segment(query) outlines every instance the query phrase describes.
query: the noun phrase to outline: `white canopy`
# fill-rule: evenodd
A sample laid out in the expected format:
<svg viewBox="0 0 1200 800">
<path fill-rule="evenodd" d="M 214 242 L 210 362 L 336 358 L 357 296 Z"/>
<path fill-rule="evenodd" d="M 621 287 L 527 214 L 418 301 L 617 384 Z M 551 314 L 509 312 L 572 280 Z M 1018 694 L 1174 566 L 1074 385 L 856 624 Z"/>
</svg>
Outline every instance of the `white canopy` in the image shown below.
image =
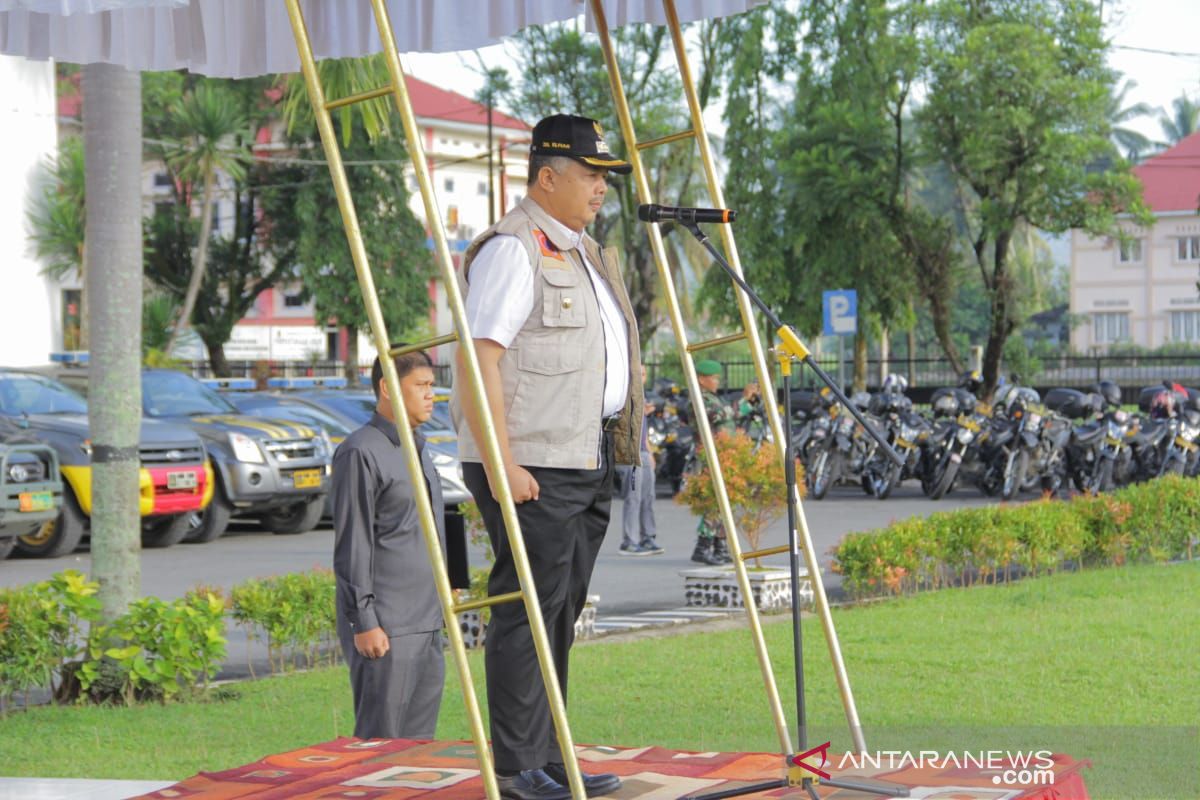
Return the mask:
<svg viewBox="0 0 1200 800">
<path fill-rule="evenodd" d="M 283 0 L 0 0 L 0 52 L 36 59 L 52 58 L 74 63 L 112 63 L 143 71 L 185 69 L 215 77 L 243 77 L 300 70 L 298 59 Z M 593 25 L 586 0 L 387 0 L 399 50 L 442 52 L 472 49 L 492 44 L 528 26 L 573 19 L 587 12 L 589 30 Z M 380 50 L 371 5 L 364 0 L 302 0 L 317 58 L 361 56 Z M 661 0 L 602 0 L 610 27 L 636 23 L 665 24 Z M 741 13 L 768 0 L 678 0 L 678 14 L 682 22 Z"/>
</svg>

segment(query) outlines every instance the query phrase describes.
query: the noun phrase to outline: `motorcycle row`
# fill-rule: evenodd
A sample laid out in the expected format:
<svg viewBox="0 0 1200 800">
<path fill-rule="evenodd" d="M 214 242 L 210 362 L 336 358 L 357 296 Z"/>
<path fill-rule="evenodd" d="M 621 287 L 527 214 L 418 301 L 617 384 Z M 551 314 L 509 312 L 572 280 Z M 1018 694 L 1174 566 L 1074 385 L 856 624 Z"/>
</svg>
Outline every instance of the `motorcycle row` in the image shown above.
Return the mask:
<svg viewBox="0 0 1200 800">
<path fill-rule="evenodd" d="M 848 399 L 901 457 L 899 465 L 885 457 L 878 444 L 828 389 L 792 391 L 792 444 L 811 498 L 821 500 L 836 485 L 859 485 L 867 495 L 886 500 L 904 481 L 917 481 L 925 495 L 935 500 L 970 484 L 986 495 L 1011 500 L 1023 492 L 1050 495 L 1071 490 L 1094 494 L 1169 473 L 1195 477 L 1200 471 L 1200 392 L 1169 381 L 1140 390 L 1137 414 L 1124 411 L 1120 386 L 1103 379 L 1084 391 L 1057 387 L 1044 395 L 1012 381 L 998 388 L 990 404 L 976 397 L 982 383 L 978 372 L 965 373 L 958 385 L 935 390 L 928 411 L 918 411 L 907 394 L 904 376 L 889 375 L 877 393 L 857 392 Z M 689 423 L 685 392 L 670 380 L 657 380 L 646 396 L 655 408 L 647 418 L 649 443 L 656 452 L 656 483 L 676 493 L 695 463 L 697 442 Z M 739 403 L 738 426 L 758 443 L 772 439 L 760 404 Z"/>
</svg>

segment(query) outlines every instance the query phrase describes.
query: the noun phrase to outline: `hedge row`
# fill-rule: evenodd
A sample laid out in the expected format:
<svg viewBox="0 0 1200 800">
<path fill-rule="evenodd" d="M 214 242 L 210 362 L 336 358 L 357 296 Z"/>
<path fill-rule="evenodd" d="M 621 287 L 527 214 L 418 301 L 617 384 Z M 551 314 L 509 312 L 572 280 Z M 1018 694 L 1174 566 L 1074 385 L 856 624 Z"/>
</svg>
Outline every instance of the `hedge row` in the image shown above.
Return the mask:
<svg viewBox="0 0 1200 800">
<path fill-rule="evenodd" d="M 928 517 L 897 522 L 878 532 L 850 534 L 835 548 L 833 570 L 843 576 L 843 585 L 852 596 L 860 598 L 1007 580 L 1016 575 L 1040 575 L 1062 570 L 1140 562 L 1159 562 L 1193 558 L 1200 538 L 1200 480 L 1171 476 L 1096 496 L 1079 495 L 1069 500 L 1046 499 L 1022 504 L 1006 504 L 936 513 Z"/>
<path fill-rule="evenodd" d="M 226 615 L 247 629 L 248 637 L 266 639 L 272 671 L 285 669 L 301 658 L 311 664 L 325 651 L 331 661 L 337 658 L 333 572 L 321 570 L 251 581 L 235 586 L 228 601 L 217 588 L 198 587 L 180 599 L 169 602 L 150 597 L 136 600 L 125 614 L 108 624 L 101 624 L 96 582 L 71 569 L 40 583 L 0 590 L 0 715 L 18 694 L 28 701 L 32 690 L 45 690 L 57 702 L 83 701 L 129 703 L 145 700 L 165 700 L 201 692 L 220 667 L 226 655 Z"/>
</svg>

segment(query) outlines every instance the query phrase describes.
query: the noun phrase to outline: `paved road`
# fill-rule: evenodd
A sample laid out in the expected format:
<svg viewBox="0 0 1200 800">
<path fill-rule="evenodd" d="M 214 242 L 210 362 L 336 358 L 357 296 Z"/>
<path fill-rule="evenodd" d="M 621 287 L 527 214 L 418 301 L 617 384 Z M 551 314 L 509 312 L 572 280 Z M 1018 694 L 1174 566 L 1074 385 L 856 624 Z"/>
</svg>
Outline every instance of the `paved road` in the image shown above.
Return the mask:
<svg viewBox="0 0 1200 800">
<path fill-rule="evenodd" d="M 322 528 L 299 536 L 272 536 L 253 526 L 234 524 L 222 539 L 207 545 L 180 545 L 164 550 L 147 550 L 142 553 L 142 593 L 170 599 L 199 584 L 228 588 L 247 579 L 331 565 L 333 530 Z M 593 576 L 592 591 L 600 596 L 600 614 L 680 607 L 684 601 L 680 570 L 693 567 L 689 560 L 694 542 L 695 519 L 688 510 L 665 497 L 655 502 L 660 541 L 667 553 L 650 557 L 628 557 L 617 554 L 620 541 L 620 501 L 614 502 L 613 519 Z M 958 491 L 942 502 L 927 501 L 915 485 L 902 488 L 885 502 L 868 498 L 857 488 L 838 487 L 823 502 L 807 501 L 803 507 L 816 550 L 827 568 L 830 550 L 848 532 L 876 529 L 898 519 L 966 505 L 980 505 L 988 502 L 975 491 Z M 90 571 L 90 557 L 85 549 L 67 557 L 45 560 L 11 558 L 0 563 L 0 587 L 40 580 L 66 568 Z M 782 519 L 769 528 L 760 546 L 767 547 L 786 543 L 786 524 Z M 831 594 L 837 596 L 839 577 L 825 572 L 824 579 Z M 482 555 L 475 553 L 472 562 L 482 565 Z"/>
</svg>

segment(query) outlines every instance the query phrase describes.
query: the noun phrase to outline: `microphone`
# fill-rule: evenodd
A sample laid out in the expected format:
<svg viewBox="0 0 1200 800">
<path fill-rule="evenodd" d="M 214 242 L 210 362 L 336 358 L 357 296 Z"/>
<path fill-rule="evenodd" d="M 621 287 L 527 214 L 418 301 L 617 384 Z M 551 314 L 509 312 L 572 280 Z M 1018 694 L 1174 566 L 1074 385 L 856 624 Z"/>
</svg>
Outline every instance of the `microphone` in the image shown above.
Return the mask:
<svg viewBox="0 0 1200 800">
<path fill-rule="evenodd" d="M 736 218 L 736 212 L 729 209 L 713 209 L 663 206 L 655 204 L 643 204 L 638 206 L 638 218 L 644 222 L 658 222 L 672 220 L 685 224 L 706 223 L 733 223 Z"/>
</svg>

